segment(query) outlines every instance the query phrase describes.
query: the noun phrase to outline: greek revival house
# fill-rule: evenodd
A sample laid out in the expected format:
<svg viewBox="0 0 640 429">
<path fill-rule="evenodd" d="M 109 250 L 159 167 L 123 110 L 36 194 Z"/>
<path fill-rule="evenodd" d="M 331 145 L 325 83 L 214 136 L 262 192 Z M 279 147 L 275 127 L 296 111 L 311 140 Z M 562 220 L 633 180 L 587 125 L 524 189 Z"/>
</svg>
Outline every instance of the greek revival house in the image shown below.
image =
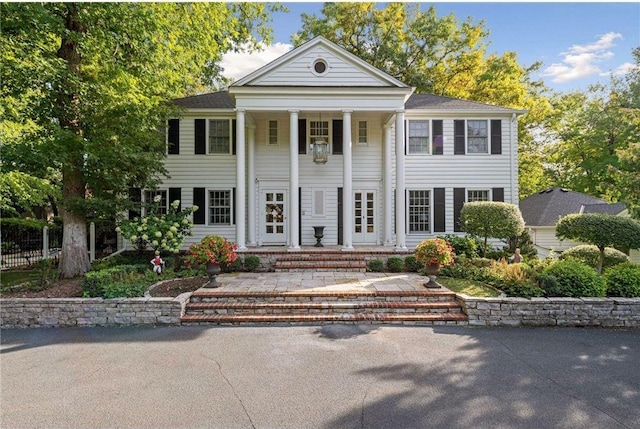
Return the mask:
<svg viewBox="0 0 640 429">
<path fill-rule="evenodd" d="M 187 245 L 213 233 L 236 242 L 240 249 L 264 246 L 281 246 L 292 251 L 315 244 L 314 227 L 323 226 L 323 245 L 339 245 L 345 251 L 362 246 L 388 246 L 397 250 L 410 250 L 424 238 L 460 231 L 457 218 L 465 201 L 491 200 L 518 203 L 517 138 L 517 118 L 523 111 L 432 95 L 413 93 L 413 89 L 319 36 L 231 85 L 226 91 L 174 100 L 183 110 L 182 117 L 169 120 L 167 168 L 170 176 L 157 191 L 141 193 L 147 199 L 159 193 L 167 203 L 179 198 L 183 206 L 196 205 L 200 208 L 194 214 L 194 235 L 188 238 Z"/>
</svg>

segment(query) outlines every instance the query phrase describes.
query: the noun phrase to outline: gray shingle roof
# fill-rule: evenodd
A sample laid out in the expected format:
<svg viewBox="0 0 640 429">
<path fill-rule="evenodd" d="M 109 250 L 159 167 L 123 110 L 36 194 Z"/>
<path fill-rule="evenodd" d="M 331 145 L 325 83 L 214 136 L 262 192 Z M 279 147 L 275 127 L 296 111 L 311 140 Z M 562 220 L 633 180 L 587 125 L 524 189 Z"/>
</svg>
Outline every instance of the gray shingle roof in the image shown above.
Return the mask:
<svg viewBox="0 0 640 429">
<path fill-rule="evenodd" d="M 181 107 L 188 108 L 206 108 L 231 109 L 235 108 L 235 104 L 229 95 L 227 91 L 219 91 L 219 92 L 197 95 L 173 100 L 174 104 Z"/>
<path fill-rule="evenodd" d="M 603 200 L 582 193 L 571 191 L 563 188 L 555 187 L 530 196 L 520 201 L 519 206 L 526 224 L 530 226 L 555 226 L 559 219 L 569 214 L 576 213 L 598 213 L 618 214 L 624 210 L 625 206 L 622 203 L 610 204 Z"/>
</svg>

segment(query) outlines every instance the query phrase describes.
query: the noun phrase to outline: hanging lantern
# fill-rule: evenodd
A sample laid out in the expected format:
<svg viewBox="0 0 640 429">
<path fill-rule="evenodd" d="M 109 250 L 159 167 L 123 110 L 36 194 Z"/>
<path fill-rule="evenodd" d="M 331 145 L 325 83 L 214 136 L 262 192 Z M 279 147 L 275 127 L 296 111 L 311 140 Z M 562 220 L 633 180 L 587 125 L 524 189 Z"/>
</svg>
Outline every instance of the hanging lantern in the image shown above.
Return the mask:
<svg viewBox="0 0 640 429">
<path fill-rule="evenodd" d="M 313 162 L 317 164 L 323 164 L 327 163 L 328 159 L 328 151 L 329 153 L 328 143 L 320 139 L 315 141 L 312 145 Z"/>
</svg>

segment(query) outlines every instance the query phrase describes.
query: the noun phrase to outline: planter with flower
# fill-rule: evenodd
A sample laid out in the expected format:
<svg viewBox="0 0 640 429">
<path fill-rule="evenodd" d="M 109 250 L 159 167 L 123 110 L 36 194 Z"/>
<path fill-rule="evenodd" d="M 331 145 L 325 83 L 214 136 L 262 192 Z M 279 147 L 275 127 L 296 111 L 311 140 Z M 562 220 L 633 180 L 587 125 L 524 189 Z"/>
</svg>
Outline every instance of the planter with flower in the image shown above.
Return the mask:
<svg viewBox="0 0 640 429">
<path fill-rule="evenodd" d="M 210 235 L 205 237 L 198 243 L 191 245 L 188 250 L 184 261 L 190 266 L 197 265 L 205 265 L 209 280 L 205 287 L 217 287 L 219 286 L 216 280 L 217 275 L 221 273 L 221 266 L 227 267 L 237 259 L 236 250 L 238 246 L 222 237 L 214 235 Z"/>
<path fill-rule="evenodd" d="M 429 277 L 429 285 L 438 285 L 435 279 L 441 267 L 451 265 L 454 261 L 454 250 L 450 243 L 446 240 L 441 238 L 423 240 L 416 248 L 415 253 L 415 259 L 423 265 L 426 273 Z"/>
</svg>

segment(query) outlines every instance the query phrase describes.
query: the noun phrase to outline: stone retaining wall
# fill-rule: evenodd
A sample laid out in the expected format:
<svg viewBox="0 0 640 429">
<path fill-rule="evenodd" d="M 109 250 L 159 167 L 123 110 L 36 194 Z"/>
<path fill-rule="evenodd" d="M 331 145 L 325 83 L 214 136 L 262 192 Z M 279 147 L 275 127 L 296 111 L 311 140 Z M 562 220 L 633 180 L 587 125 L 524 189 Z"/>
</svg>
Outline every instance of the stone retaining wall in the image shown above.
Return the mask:
<svg viewBox="0 0 640 429">
<path fill-rule="evenodd" d="M 34 298 L 0 299 L 0 327 L 5 328 L 65 327 L 74 326 L 104 326 L 155 325 L 167 324 L 178 325 L 190 293 L 185 293 L 176 298 L 121 298 L 113 299 L 91 298 L 40 299 Z"/>
<path fill-rule="evenodd" d="M 640 327 L 640 298 L 534 298 L 530 299 L 518 298 L 475 298 L 464 295 L 458 295 L 458 299 L 468 317 L 468 325 L 481 326 L 587 326 L 610 327 Z"/>
</svg>

